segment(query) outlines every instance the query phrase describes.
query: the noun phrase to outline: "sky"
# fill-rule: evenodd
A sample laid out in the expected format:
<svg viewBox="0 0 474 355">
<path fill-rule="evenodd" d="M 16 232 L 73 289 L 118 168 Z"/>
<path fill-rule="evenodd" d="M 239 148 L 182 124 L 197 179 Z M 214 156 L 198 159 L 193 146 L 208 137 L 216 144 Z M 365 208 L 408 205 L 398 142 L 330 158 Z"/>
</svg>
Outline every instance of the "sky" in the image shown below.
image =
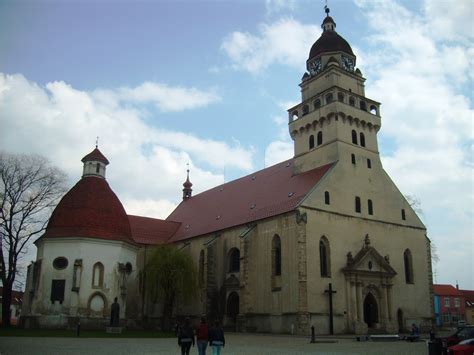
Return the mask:
<svg viewBox="0 0 474 355">
<path fill-rule="evenodd" d="M 39 153 L 66 172 L 71 186 L 81 177 L 82 169 L 81 158 L 92 150 L 98 136 L 100 149 L 109 160 L 107 179 L 129 213 L 165 219 L 180 201 L 188 162 L 194 194 L 292 157 L 293 147 L 288 132 L 287 109 L 300 101 L 299 85 L 311 45 L 320 37 L 325 1 L 305 0 L 122 1 L 102 0 L 0 0 L 0 150 L 12 153 Z M 436 247 L 439 260 L 434 266 L 436 283 L 458 283 L 461 289 L 474 289 L 473 264 L 474 149 L 472 81 L 474 74 L 474 2 L 470 0 L 329 0 L 328 4 L 340 34 L 350 43 L 366 81 L 366 96 L 381 103 L 382 127 L 378 134 L 379 149 L 383 166 L 404 195 L 416 200 L 429 237 Z M 31 247 L 30 254 L 33 260 L 36 247 Z"/>
</svg>

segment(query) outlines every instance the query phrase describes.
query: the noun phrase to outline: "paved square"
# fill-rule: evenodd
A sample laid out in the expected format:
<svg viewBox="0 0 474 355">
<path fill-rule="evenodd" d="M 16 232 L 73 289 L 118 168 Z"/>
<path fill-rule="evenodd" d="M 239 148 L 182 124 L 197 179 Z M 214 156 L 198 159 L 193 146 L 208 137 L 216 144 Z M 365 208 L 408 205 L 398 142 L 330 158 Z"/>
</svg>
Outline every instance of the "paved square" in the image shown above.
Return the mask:
<svg viewBox="0 0 474 355">
<path fill-rule="evenodd" d="M 221 355 L 242 354 L 268 355 L 273 354 L 366 354 L 391 354 L 395 355 L 406 354 L 421 355 L 428 354 L 428 348 L 425 341 L 411 343 L 402 341 L 388 342 L 357 342 L 354 337 L 343 337 L 335 339 L 338 343 L 325 343 L 309 344 L 309 338 L 283 335 L 239 334 L 226 334 L 226 345 Z M 0 355 L 40 354 L 44 355 L 71 354 L 109 354 L 113 355 L 126 354 L 180 354 L 176 338 L 162 339 L 153 339 L 147 338 L 135 339 L 119 338 L 115 339 L 103 338 L 68 338 L 0 337 Z M 197 347 L 191 348 L 191 354 L 198 354 Z M 211 354 L 209 347 L 206 354 Z"/>
</svg>

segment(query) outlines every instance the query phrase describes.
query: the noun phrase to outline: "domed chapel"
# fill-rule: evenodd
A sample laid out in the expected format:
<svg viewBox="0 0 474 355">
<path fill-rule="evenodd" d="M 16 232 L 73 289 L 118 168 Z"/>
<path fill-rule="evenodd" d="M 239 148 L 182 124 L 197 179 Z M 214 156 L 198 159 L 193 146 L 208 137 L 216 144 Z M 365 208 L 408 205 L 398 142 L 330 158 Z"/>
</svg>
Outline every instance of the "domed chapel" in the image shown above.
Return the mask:
<svg viewBox="0 0 474 355">
<path fill-rule="evenodd" d="M 365 333 L 372 331 L 394 332 L 407 330 L 412 323 L 429 326 L 432 318 L 432 281 L 430 245 L 424 225 L 383 168 L 378 151 L 377 134 L 381 127 L 380 103 L 365 96 L 365 79 L 356 65 L 356 58 L 348 42 L 336 32 L 336 23 L 326 8 L 321 35 L 311 47 L 301 82 L 301 102 L 288 110 L 289 132 L 294 143 L 294 157 L 288 160 L 195 195 L 188 174 L 184 184 L 182 201 L 165 220 L 128 215 L 106 180 L 107 159 L 97 147 L 83 158 L 83 176 L 62 199 L 52 214 L 45 232 L 35 243 L 38 249 L 36 261 L 29 266 L 22 314 L 25 327 L 74 327 L 78 321 L 85 327 L 101 327 L 107 324 L 113 298 L 118 297 L 123 325 L 140 327 L 153 322 L 159 323 L 160 305 L 154 304 L 146 297 L 147 286 L 142 276 L 147 255 L 155 245 L 169 243 L 187 252 L 195 261 L 200 280 L 200 296 L 191 304 L 177 305 L 174 315 L 197 317 L 202 315 L 221 320 L 225 327 L 239 331 L 309 334 L 313 325 L 319 334 Z"/>
</svg>

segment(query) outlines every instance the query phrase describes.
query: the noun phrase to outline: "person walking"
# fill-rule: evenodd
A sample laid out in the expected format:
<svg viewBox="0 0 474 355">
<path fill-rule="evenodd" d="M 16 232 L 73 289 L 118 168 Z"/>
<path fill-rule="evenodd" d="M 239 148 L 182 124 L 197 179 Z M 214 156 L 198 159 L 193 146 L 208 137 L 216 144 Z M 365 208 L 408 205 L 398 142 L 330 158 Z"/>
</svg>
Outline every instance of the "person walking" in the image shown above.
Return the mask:
<svg viewBox="0 0 474 355">
<path fill-rule="evenodd" d="M 222 328 L 220 326 L 219 321 L 215 321 L 214 323 L 214 327 L 212 327 L 209 331 L 209 343 L 212 349 L 212 354 L 215 355 L 220 355 L 221 349 L 223 347 L 225 347 L 225 341 L 224 332 Z"/>
<path fill-rule="evenodd" d="M 206 353 L 207 344 L 209 339 L 209 334 L 208 323 L 207 325 L 206 320 L 203 316 L 199 325 L 196 331 L 196 336 L 198 351 L 199 355 L 205 355 Z"/>
<path fill-rule="evenodd" d="M 181 354 L 184 355 L 189 355 L 190 351 L 191 345 L 194 346 L 195 345 L 194 332 L 192 326 L 191 328 L 190 319 L 186 318 L 183 326 L 180 328 L 178 336 L 178 344 L 181 348 Z"/>
</svg>

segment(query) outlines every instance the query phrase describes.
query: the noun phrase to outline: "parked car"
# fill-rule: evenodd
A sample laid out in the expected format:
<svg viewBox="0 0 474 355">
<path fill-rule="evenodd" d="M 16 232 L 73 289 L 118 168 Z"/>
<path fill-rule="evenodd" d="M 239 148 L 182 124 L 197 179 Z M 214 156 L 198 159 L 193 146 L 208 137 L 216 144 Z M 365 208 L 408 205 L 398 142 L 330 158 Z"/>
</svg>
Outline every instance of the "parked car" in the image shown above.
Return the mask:
<svg viewBox="0 0 474 355">
<path fill-rule="evenodd" d="M 449 347 L 448 350 L 448 355 L 470 355 L 474 354 L 474 339 L 468 339 L 463 341 L 462 340 L 459 344 Z"/>
<path fill-rule="evenodd" d="M 474 326 L 466 326 L 462 327 L 459 327 L 452 335 L 445 337 L 439 338 L 436 340 L 441 341 L 443 350 L 443 354 L 447 354 L 447 349 L 452 346 L 456 345 L 462 341 L 469 339 L 473 339 L 474 337 Z"/>
</svg>

